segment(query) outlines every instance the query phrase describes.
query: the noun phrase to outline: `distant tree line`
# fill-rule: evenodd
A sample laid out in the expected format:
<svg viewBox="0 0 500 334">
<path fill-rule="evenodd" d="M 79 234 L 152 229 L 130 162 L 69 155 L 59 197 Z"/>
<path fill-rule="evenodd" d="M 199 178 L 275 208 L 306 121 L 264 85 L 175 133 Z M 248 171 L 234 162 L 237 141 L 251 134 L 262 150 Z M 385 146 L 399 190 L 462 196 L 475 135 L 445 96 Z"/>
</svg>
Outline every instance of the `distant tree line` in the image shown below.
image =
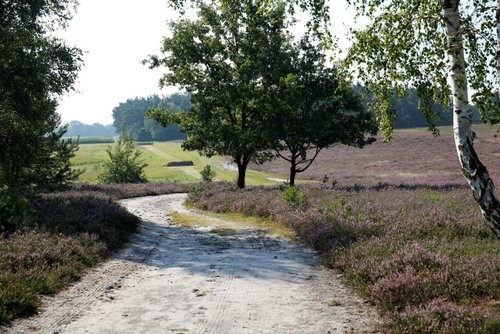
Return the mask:
<svg viewBox="0 0 500 334">
<path fill-rule="evenodd" d="M 152 120 L 145 117 L 146 112 L 150 109 L 163 109 L 175 112 L 187 111 L 191 107 L 190 94 L 185 94 L 176 93 L 171 95 L 162 97 L 155 95 L 139 98 L 129 99 L 113 109 L 113 125 L 119 133 L 127 133 L 133 140 L 142 141 L 163 141 L 185 139 L 187 136 L 180 131 L 179 125 L 175 124 L 164 127 Z"/>
<path fill-rule="evenodd" d="M 76 138 L 74 137 L 112 137 L 117 135 L 117 129 L 112 125 L 104 125 L 97 123 L 89 124 L 85 124 L 81 122 L 77 121 L 70 121 L 67 126 L 67 130 L 64 137 Z"/>
<path fill-rule="evenodd" d="M 395 94 L 392 98 L 392 103 L 395 109 L 396 115 L 394 126 L 397 129 L 427 127 L 429 123 L 421 109 L 421 102 L 415 89 L 408 89 L 406 95 L 399 99 Z M 434 119 L 432 120 L 436 126 L 443 126 L 452 125 L 453 119 L 453 115 L 451 109 L 448 107 L 444 107 L 435 101 L 432 101 L 432 107 Z M 476 109 L 473 105 L 471 109 L 472 115 L 472 121 L 475 123 L 480 123 L 481 121 L 477 108 Z M 371 96 L 365 100 L 368 102 L 372 100 Z"/>
<path fill-rule="evenodd" d="M 138 139 L 142 141 L 153 140 L 161 141 L 170 140 L 185 139 L 186 135 L 182 133 L 177 125 L 172 125 L 167 129 L 158 125 L 150 119 L 144 117 L 145 110 L 159 108 L 166 106 L 169 110 L 178 111 L 185 111 L 190 108 L 191 102 L 191 95 L 175 94 L 173 95 L 161 98 L 155 95 L 149 97 L 129 99 L 114 109 L 116 110 L 115 123 L 120 122 L 122 130 L 130 134 L 134 139 Z M 399 100 L 395 95 L 393 98 L 394 106 L 396 111 L 395 128 L 400 129 L 409 128 L 426 127 L 427 125 L 425 117 L 419 109 L 419 101 L 417 93 L 414 89 L 409 89 L 407 95 Z M 110 137 L 118 135 L 119 132 L 114 125 L 103 125 L 99 123 L 87 124 L 77 121 L 70 121 L 64 137 L 72 138 L 79 137 Z M 439 115 L 439 119 L 436 123 L 437 126 L 444 126 L 452 124 L 452 111 L 434 102 L 434 109 Z M 476 108 L 472 108 L 472 118 L 475 123 L 480 123 L 480 118 Z M 368 96 L 365 100 L 365 105 L 370 102 L 372 96 Z M 358 86 L 355 90 L 359 92 L 362 88 Z"/>
</svg>

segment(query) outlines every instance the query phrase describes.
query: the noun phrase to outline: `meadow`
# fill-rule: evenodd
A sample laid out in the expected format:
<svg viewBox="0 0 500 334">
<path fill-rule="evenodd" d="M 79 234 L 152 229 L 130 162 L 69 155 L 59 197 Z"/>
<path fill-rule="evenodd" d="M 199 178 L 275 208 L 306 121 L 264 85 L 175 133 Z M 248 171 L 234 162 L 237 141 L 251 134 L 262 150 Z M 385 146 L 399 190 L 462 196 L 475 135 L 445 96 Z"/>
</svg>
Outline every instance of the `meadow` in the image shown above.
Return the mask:
<svg viewBox="0 0 500 334">
<path fill-rule="evenodd" d="M 141 158 L 148 166 L 144 169 L 146 178 L 151 182 L 189 183 L 202 181 L 200 173 L 206 165 L 210 165 L 212 170 L 216 172 L 215 180 L 232 182 L 236 179 L 237 173 L 235 164 L 231 164 L 229 158 L 216 156 L 211 158 L 201 156 L 196 152 L 184 151 L 181 147 L 181 142 L 177 141 L 172 141 L 168 142 L 153 142 L 137 146 L 142 153 Z M 77 153 L 71 162 L 74 168 L 84 169 L 86 171 L 80 176 L 79 181 L 93 184 L 97 183 L 98 176 L 101 172 L 101 167 L 103 162 L 109 159 L 106 150 L 111 144 L 92 144 L 81 144 Z M 247 184 L 252 185 L 269 185 L 276 184 L 276 181 L 270 180 L 274 177 L 265 172 L 254 170 L 247 170 Z M 192 161 L 194 165 L 190 167 L 167 167 L 167 162 L 177 162 L 180 161 Z"/>
<path fill-rule="evenodd" d="M 157 143 L 141 146 L 144 158 L 151 168 L 146 174 L 150 180 L 166 181 L 132 185 L 98 185 L 91 175 L 86 176 L 89 182 L 80 182 L 67 192 L 43 195 L 30 202 L 34 215 L 19 231 L 0 241 L 0 323 L 37 312 L 40 293 L 52 293 L 84 274 L 85 270 L 121 247 L 138 224 L 138 220 L 115 204 L 114 199 L 174 192 L 189 192 L 189 205 L 214 212 L 264 218 L 263 222 L 277 224 L 293 230 L 296 237 L 317 250 L 324 260 L 325 265 L 339 271 L 345 283 L 378 309 L 382 320 L 379 333 L 500 333 L 500 243 L 486 226 L 461 173 L 455 151 L 450 128 L 443 128 L 437 139 L 423 129 L 397 131 L 391 143 L 379 141 L 361 150 L 340 146 L 324 151 L 308 171 L 298 175 L 298 188 L 289 188 L 268 178 L 286 178 L 288 166 L 280 161 L 272 161 L 260 166 L 252 166 L 250 186 L 242 190 L 234 186 L 235 172 L 225 167 L 226 160 L 220 157 L 206 159 L 195 153 L 182 151 L 179 143 Z M 496 128 L 479 126 L 475 146 L 495 181 L 500 183 L 499 164 L 500 150 Z M 96 165 L 106 157 L 106 145 L 81 145 L 75 161 L 80 167 Z M 200 183 L 199 171 L 208 163 L 216 170 L 218 182 Z M 171 176 L 164 165 L 170 161 L 192 160 L 194 167 L 174 167 Z"/>
</svg>

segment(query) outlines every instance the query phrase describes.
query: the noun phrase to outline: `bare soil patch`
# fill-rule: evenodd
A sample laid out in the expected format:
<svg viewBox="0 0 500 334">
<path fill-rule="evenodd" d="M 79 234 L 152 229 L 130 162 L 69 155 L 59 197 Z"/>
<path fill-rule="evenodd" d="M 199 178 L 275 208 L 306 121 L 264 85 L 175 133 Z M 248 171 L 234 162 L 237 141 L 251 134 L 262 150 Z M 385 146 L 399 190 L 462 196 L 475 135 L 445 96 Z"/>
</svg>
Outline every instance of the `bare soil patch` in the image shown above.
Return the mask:
<svg viewBox="0 0 500 334">
<path fill-rule="evenodd" d="M 35 317 L 18 321 L 8 328 L 0 329 L 7 333 L 259 333 L 371 333 L 376 322 L 375 311 L 344 287 L 336 273 L 322 268 L 318 255 L 302 245 L 281 237 L 272 237 L 256 229 L 235 229 L 228 233 L 217 232 L 217 222 L 211 227 L 178 227 L 167 214 L 178 213 L 197 214 L 182 207 L 185 195 L 177 194 L 124 200 L 120 202 L 129 210 L 143 219 L 139 233 L 134 236 L 128 247 L 94 270 L 68 289 L 44 300 L 44 311 Z"/>
</svg>

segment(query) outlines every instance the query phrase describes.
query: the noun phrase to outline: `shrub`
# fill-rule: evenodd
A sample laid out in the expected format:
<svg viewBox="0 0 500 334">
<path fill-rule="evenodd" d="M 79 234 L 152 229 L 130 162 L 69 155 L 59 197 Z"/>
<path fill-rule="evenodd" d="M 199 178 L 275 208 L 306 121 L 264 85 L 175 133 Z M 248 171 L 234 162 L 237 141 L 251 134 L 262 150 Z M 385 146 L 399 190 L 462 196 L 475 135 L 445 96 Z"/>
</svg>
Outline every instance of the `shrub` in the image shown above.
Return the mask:
<svg viewBox="0 0 500 334">
<path fill-rule="evenodd" d="M 87 234 L 83 234 L 77 237 L 54 235 L 37 231 L 28 231 L 21 233 L 15 233 L 8 238 L 0 241 L 0 323 L 6 323 L 16 317 L 31 315 L 37 311 L 40 302 L 38 294 L 49 294 L 55 292 L 81 276 L 84 270 L 91 265 L 95 264 L 97 260 L 103 255 L 104 245 L 96 240 L 96 238 Z"/>
<path fill-rule="evenodd" d="M 295 206 L 303 206 L 307 204 L 308 200 L 306 194 L 302 191 L 295 185 L 291 185 L 293 186 L 287 186 L 282 192 L 282 198 L 288 205 Z"/>
<path fill-rule="evenodd" d="M 13 191 L 6 188 L 0 188 L 0 235 L 5 234 L 7 235 L 14 232 L 18 228 L 31 216 L 28 206 L 27 201 L 22 197 L 18 194 Z"/>
<path fill-rule="evenodd" d="M 447 302 L 440 298 L 437 298 L 424 305 L 406 307 L 404 311 L 396 313 L 390 321 L 386 324 L 385 333 L 392 333 L 432 334 L 465 334 L 488 333 L 494 333 L 489 330 L 484 318 L 472 310 L 459 306 L 452 302 Z"/>
<path fill-rule="evenodd" d="M 134 143 L 126 133 L 123 133 L 114 147 L 110 145 L 106 151 L 110 159 L 109 161 L 104 163 L 103 167 L 103 171 L 98 178 L 102 183 L 142 183 L 147 181 L 144 175 L 144 168 L 148 165 L 139 160 L 142 153 L 139 151 Z"/>
<path fill-rule="evenodd" d="M 30 205 L 33 211 L 38 214 L 37 226 L 42 229 L 53 233 L 73 236 L 77 236 L 81 234 L 88 234 L 96 236 L 98 240 L 106 244 L 107 248 L 112 251 L 120 247 L 123 243 L 127 241 L 130 234 L 136 231 L 139 219 L 107 196 L 96 193 L 87 194 L 78 192 L 69 191 L 67 192 L 43 195 L 31 201 Z"/>
<path fill-rule="evenodd" d="M 215 171 L 211 169 L 211 166 L 207 164 L 200 173 L 203 181 L 206 182 L 212 182 L 216 175 L 216 173 Z"/>
</svg>

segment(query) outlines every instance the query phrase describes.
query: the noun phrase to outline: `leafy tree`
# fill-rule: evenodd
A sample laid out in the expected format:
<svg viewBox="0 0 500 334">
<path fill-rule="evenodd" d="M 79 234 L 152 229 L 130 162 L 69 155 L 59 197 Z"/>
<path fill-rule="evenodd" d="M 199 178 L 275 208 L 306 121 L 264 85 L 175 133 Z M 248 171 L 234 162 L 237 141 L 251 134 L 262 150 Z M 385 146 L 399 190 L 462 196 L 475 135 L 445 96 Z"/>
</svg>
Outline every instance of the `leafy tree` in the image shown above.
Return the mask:
<svg viewBox="0 0 500 334">
<path fill-rule="evenodd" d="M 11 0 L 0 2 L 0 43 L 2 51 L 0 53 L 0 186 L 21 190 L 42 188 L 49 189 L 63 185 L 77 176 L 69 167 L 69 160 L 76 148 L 76 144 L 69 142 L 58 142 L 63 133 L 55 129 L 59 127 L 60 119 L 56 111 L 58 97 L 72 89 L 76 76 L 81 64 L 81 50 L 67 46 L 64 42 L 50 34 L 58 27 L 63 27 L 70 18 L 76 2 L 72 0 Z"/>
<path fill-rule="evenodd" d="M 66 188 L 84 172 L 84 169 L 75 169 L 71 167 L 70 159 L 74 157 L 78 149 L 78 140 L 68 139 L 62 139 L 62 136 L 65 134 L 66 128 L 65 126 L 58 130 L 48 134 L 44 137 L 43 145 L 38 153 L 40 157 L 31 168 L 37 173 L 28 173 L 27 181 L 31 180 L 31 185 L 38 189 L 46 191 L 60 190 Z"/>
<path fill-rule="evenodd" d="M 152 67 L 165 66 L 169 71 L 160 81 L 160 85 L 178 85 L 192 94 L 192 108 L 184 115 L 170 113 L 159 110 L 152 111 L 149 115 L 163 125 L 180 122 L 182 129 L 188 136 L 182 147 L 188 150 L 196 150 L 205 156 L 222 155 L 231 156 L 238 168 L 238 187 L 244 188 L 246 170 L 250 161 L 259 162 L 269 157 L 264 153 L 269 147 L 269 116 L 272 111 L 271 103 L 273 90 L 278 85 L 281 68 L 288 58 L 287 52 L 290 37 L 284 32 L 287 26 L 285 8 L 283 2 L 272 2 L 260 0 L 229 1 L 213 1 L 209 4 L 198 2 L 199 15 L 196 21 L 184 19 L 171 23 L 172 36 L 164 39 L 162 50 L 164 57 L 151 56 L 147 62 Z"/>
<path fill-rule="evenodd" d="M 156 95 L 149 96 L 145 98 L 139 98 L 129 99 L 113 109 L 113 113 L 114 125 L 117 129 L 119 133 L 126 132 L 134 139 L 142 141 L 156 140 L 159 141 L 180 139 L 184 139 L 185 135 L 180 133 L 178 124 L 171 125 L 167 129 L 161 126 L 149 119 L 145 118 L 147 110 L 153 108 L 167 108 L 174 111 L 180 111 L 187 110 L 190 105 L 190 96 L 187 94 L 177 94 L 179 93 L 164 97 L 160 97 Z"/>
<path fill-rule="evenodd" d="M 141 183 L 148 182 L 144 175 L 144 169 L 148 165 L 143 163 L 140 159 L 142 152 L 138 150 L 134 142 L 132 141 L 127 133 L 122 133 L 117 143 L 113 146 L 109 146 L 106 151 L 110 160 L 103 164 L 103 171 L 98 178 L 102 183 Z"/>
<path fill-rule="evenodd" d="M 360 95 L 354 93 L 351 87 L 345 86 L 339 80 L 336 68 L 326 68 L 326 57 L 319 47 L 311 45 L 307 35 L 293 48 L 295 52 L 288 74 L 282 79 L 281 90 L 278 95 L 276 118 L 273 122 L 277 136 L 277 154 L 282 158 L 290 163 L 290 185 L 294 185 L 296 174 L 307 170 L 322 150 L 340 143 L 361 148 L 366 144 L 373 142 L 374 138 L 365 139 L 366 134 L 377 134 L 377 125 L 371 113 L 367 112 L 362 103 Z"/>
<path fill-rule="evenodd" d="M 493 183 L 485 167 L 478 158 L 473 145 L 473 133 L 471 129 L 470 102 L 474 103 L 485 121 L 492 123 L 500 121 L 500 105 L 495 95 L 499 83 L 500 59 L 497 53 L 499 49 L 497 44 L 500 7 L 500 1 L 495 1 L 423 0 L 398 1 L 394 0 L 350 0 L 360 14 L 372 20 L 365 29 L 353 31 L 354 44 L 348 55 L 348 63 L 355 64 L 357 72 L 376 97 L 375 109 L 386 138 L 390 138 L 394 123 L 394 109 L 389 99 L 393 91 L 402 96 L 408 87 L 416 89 L 422 109 L 432 131 L 437 132 L 434 123 L 437 113 L 431 107 L 431 101 L 435 100 L 446 106 L 451 103 L 453 114 L 453 128 L 456 148 L 463 173 L 473 191 L 474 197 L 480 206 L 487 223 L 496 236 L 500 238 L 500 204 L 495 194 Z M 473 89 L 469 99 L 469 88 Z"/>
</svg>

